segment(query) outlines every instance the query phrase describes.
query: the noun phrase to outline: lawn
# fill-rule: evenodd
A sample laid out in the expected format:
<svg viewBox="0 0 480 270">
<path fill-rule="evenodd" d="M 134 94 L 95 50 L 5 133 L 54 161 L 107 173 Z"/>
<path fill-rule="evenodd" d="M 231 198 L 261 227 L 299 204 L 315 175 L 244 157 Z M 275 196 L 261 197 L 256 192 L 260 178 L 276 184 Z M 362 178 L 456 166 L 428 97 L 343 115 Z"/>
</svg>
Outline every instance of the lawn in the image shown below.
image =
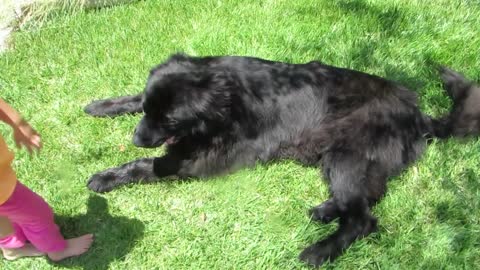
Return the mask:
<svg viewBox="0 0 480 270">
<path fill-rule="evenodd" d="M 86 189 L 86 182 L 92 173 L 144 156 L 162 155 L 163 149 L 137 149 L 131 143 L 132 132 L 140 116 L 124 116 L 114 119 L 95 119 L 83 113 L 82 108 L 94 99 L 137 93 L 142 90 L 150 68 L 178 50 L 194 55 L 245 55 L 299 63 L 315 59 L 333 65 L 355 69 L 396 80 L 419 94 L 422 110 L 434 115 L 445 113 L 451 106 L 430 63 L 441 63 L 461 72 L 471 79 L 480 81 L 480 6 L 476 0 L 382 0 L 356 1 L 306 0 L 224 1 L 166 0 L 162 1 L 141 1 L 134 4 L 72 14 L 51 16 L 40 28 L 33 24 L 16 33 L 14 50 L 0 56 L 0 95 L 25 115 L 42 135 L 44 148 L 40 155 L 32 158 L 23 151 L 16 151 L 15 165 L 19 179 L 45 198 L 57 212 L 59 225 L 69 238 L 87 232 L 94 232 L 97 240 L 87 255 L 54 265 L 44 258 L 22 259 L 14 262 L 0 261 L 0 269 L 271 269 L 310 269 L 296 259 L 302 248 L 334 231 L 336 224 L 324 225 L 311 222 L 306 214 L 307 209 L 327 199 L 328 189 L 316 168 L 305 168 L 287 161 L 245 169 L 233 174 L 202 181 L 166 181 L 149 185 L 126 186 L 106 194 L 96 194 Z M 421 159 L 406 171 L 390 181 L 388 195 L 373 210 L 379 221 L 379 232 L 353 244 L 337 261 L 324 265 L 327 269 L 477 269 L 480 265 L 480 139 L 461 140 L 451 139 L 446 141 L 433 141 Z M 0 130 L 13 146 L 11 132 L 3 124 Z"/>
</svg>

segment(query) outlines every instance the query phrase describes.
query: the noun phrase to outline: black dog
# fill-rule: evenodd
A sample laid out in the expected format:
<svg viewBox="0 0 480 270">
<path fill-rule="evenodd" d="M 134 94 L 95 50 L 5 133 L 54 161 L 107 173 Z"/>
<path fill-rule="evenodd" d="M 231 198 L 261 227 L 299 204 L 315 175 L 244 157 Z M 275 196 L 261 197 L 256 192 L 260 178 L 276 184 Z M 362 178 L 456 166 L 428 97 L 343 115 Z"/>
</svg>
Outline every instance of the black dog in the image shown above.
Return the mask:
<svg viewBox="0 0 480 270">
<path fill-rule="evenodd" d="M 86 107 L 85 111 L 94 116 L 114 116 L 126 113 L 145 113 L 136 129 L 132 143 L 141 147 L 156 147 L 167 144 L 167 153 L 164 157 L 140 159 L 93 175 L 87 186 L 96 192 L 105 192 L 123 184 L 138 182 L 152 182 L 171 175 L 182 177 L 205 177 L 253 165 L 258 161 L 281 159 L 294 159 L 306 165 L 321 166 L 330 186 L 332 198 L 312 209 L 310 213 L 315 220 L 329 222 L 338 217 L 340 226 L 335 233 L 305 249 L 300 256 L 303 261 L 318 266 L 328 259 L 333 260 L 355 240 L 375 231 L 377 221 L 369 209 L 385 195 L 387 179 L 417 159 L 424 150 L 428 138 L 439 137 L 478 135 L 480 128 L 480 91 L 458 74 L 448 69 L 441 69 L 443 81 L 454 103 L 451 114 L 435 120 L 418 110 L 415 94 L 407 89 L 385 79 L 355 71 L 328 66 L 318 62 L 303 64 L 290 64 L 245 57 L 191 57 L 183 55 L 175 55 L 151 71 L 144 93 L 139 95 L 96 101 Z"/>
</svg>

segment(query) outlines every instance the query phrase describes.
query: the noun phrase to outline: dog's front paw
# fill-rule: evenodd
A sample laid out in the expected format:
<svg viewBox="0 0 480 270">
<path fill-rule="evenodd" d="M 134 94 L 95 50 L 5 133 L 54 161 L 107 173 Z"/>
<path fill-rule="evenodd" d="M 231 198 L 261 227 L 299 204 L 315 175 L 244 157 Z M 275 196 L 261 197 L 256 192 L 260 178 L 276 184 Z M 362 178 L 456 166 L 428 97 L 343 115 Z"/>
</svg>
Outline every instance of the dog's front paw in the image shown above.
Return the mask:
<svg viewBox="0 0 480 270">
<path fill-rule="evenodd" d="M 329 249 L 323 246 L 318 243 L 317 243 L 308 247 L 304 250 L 303 250 L 299 256 L 299 259 L 304 262 L 315 267 L 319 267 L 320 266 L 324 263 L 329 260 L 330 253 L 331 253 Z"/>
<path fill-rule="evenodd" d="M 116 175 L 114 172 L 108 171 L 104 171 L 106 172 L 101 172 L 93 175 L 89 180 L 87 186 L 90 190 L 101 193 L 110 191 L 114 189 L 117 185 L 116 180 Z"/>
<path fill-rule="evenodd" d="M 105 117 L 111 115 L 110 108 L 115 104 L 111 101 L 107 100 L 97 100 L 89 104 L 84 108 L 84 112 L 90 115 L 97 117 Z"/>
</svg>

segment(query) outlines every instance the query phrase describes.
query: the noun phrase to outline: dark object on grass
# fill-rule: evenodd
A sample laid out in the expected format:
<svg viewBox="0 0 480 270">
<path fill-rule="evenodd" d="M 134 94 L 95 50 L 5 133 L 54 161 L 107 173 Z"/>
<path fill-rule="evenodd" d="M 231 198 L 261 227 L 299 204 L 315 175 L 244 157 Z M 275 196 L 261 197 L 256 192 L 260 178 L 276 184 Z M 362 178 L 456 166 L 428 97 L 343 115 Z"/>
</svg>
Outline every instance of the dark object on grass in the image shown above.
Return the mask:
<svg viewBox="0 0 480 270">
<path fill-rule="evenodd" d="M 135 245 L 137 241 L 142 240 L 144 233 L 144 225 L 139 219 L 111 215 L 109 209 L 106 199 L 97 195 L 93 195 L 88 198 L 87 210 L 86 214 L 73 216 L 67 215 L 55 215 L 55 221 L 60 227 L 63 235 L 67 237 L 72 237 L 80 234 L 93 233 L 96 239 L 88 252 L 79 257 L 70 258 L 59 262 L 50 262 L 53 264 L 67 268 L 71 268 L 89 270 L 105 270 L 109 269 L 112 262 L 124 260 Z"/>
<path fill-rule="evenodd" d="M 300 255 L 300 259 L 310 264 L 317 266 L 340 255 L 355 239 L 363 237 L 376 230 L 377 221 L 369 210 L 385 195 L 387 179 L 405 168 L 423 153 L 428 138 L 439 137 L 478 135 L 480 128 L 480 90 L 458 74 L 446 68 L 439 70 L 446 88 L 454 103 L 452 111 L 446 116 L 436 119 L 422 113 L 418 108 L 415 94 L 404 87 L 382 78 L 351 70 L 333 67 L 317 62 L 302 64 L 291 64 L 246 57 L 192 57 L 184 55 L 175 55 L 151 71 L 144 93 L 134 96 L 97 101 L 87 106 L 84 111 L 94 116 L 115 116 L 126 113 L 145 112 L 135 131 L 133 143 L 140 147 L 156 147 L 167 144 L 167 154 L 161 157 L 140 159 L 93 175 L 87 185 L 96 192 L 105 192 L 123 184 L 138 182 L 154 182 L 172 174 L 181 178 L 194 177 L 206 177 L 253 165 L 258 161 L 265 162 L 278 159 L 294 159 L 306 165 L 322 167 L 325 177 L 329 183 L 332 198 L 310 210 L 313 219 L 326 222 L 339 218 L 339 228 L 333 234 L 305 249 Z"/>
</svg>

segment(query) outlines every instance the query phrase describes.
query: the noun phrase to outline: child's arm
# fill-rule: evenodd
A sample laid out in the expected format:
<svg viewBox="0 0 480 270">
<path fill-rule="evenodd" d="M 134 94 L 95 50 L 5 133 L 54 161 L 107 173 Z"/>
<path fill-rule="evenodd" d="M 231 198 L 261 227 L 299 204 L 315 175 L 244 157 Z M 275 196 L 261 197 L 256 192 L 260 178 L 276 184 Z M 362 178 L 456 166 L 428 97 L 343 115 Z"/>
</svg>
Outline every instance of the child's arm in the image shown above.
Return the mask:
<svg viewBox="0 0 480 270">
<path fill-rule="evenodd" d="M 33 149 L 41 149 L 41 140 L 39 134 L 22 118 L 20 114 L 7 103 L 2 99 L 0 97 L 0 120 L 6 123 L 12 127 L 14 131 L 14 138 L 18 148 L 20 148 L 22 145 L 26 147 L 29 152 L 32 153 Z"/>
<path fill-rule="evenodd" d="M 0 97 L 0 121 L 2 121 L 13 127 L 18 124 L 22 121 L 22 118 L 16 110 L 14 109 L 7 103 L 2 99 Z"/>
</svg>

